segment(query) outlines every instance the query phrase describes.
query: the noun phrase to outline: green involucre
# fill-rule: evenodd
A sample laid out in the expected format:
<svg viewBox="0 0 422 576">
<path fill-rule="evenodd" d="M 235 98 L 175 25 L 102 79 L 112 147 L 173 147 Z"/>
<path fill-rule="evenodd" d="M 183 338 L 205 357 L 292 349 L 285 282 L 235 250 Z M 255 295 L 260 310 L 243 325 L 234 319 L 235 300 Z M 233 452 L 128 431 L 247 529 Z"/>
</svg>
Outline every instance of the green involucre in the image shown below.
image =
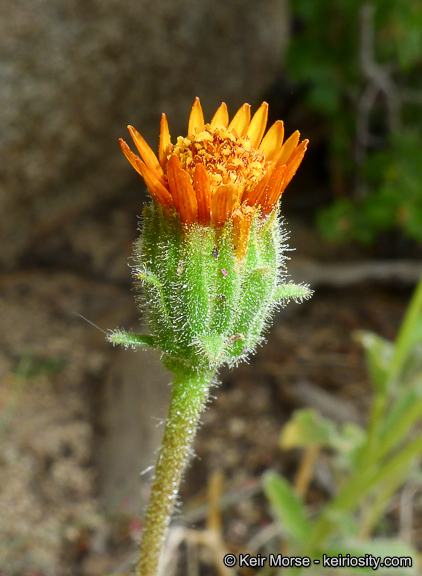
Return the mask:
<svg viewBox="0 0 422 576">
<path fill-rule="evenodd" d="M 182 227 L 178 219 L 153 202 L 144 210 L 143 233 L 135 244 L 133 274 L 139 294 L 140 307 L 145 308 L 151 336 L 144 339 L 137 335 L 130 335 L 125 339 L 121 330 L 111 334 L 110 341 L 136 347 L 150 345 L 161 351 L 165 366 L 175 373 L 184 367 L 200 371 L 217 369 L 224 364 L 234 365 L 248 356 L 262 340 L 262 334 L 267 327 L 276 308 L 287 303 L 289 299 L 299 300 L 311 296 L 310 288 L 282 282 L 285 273 L 284 238 L 279 221 L 274 216 L 263 220 L 257 216 L 253 221 L 248 245 L 243 258 L 239 258 L 233 243 L 232 220 L 220 228 L 196 224 L 187 229 Z"/>
</svg>

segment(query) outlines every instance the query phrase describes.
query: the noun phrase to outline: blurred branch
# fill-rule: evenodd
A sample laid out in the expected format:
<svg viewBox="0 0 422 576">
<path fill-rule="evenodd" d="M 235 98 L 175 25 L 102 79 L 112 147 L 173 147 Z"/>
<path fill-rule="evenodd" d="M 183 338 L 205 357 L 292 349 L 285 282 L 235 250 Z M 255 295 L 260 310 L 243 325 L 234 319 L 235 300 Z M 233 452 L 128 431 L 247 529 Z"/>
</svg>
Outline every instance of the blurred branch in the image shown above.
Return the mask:
<svg viewBox="0 0 422 576">
<path fill-rule="evenodd" d="M 371 4 L 364 4 L 360 11 L 361 42 L 360 47 L 360 61 L 363 73 L 369 83 L 368 89 L 373 86 L 377 92 L 381 92 L 385 95 L 388 112 L 388 119 L 389 128 L 392 132 L 400 128 L 400 99 L 397 92 L 397 89 L 387 69 L 376 63 L 374 51 L 374 26 L 373 22 L 374 6 Z"/>
<path fill-rule="evenodd" d="M 355 156 L 357 165 L 361 166 L 366 159 L 367 151 L 370 146 L 378 143 L 378 139 L 371 135 L 369 123 L 370 115 L 377 98 L 380 93 L 384 95 L 387 109 L 387 124 L 390 132 L 397 131 L 400 126 L 400 96 L 387 68 L 381 66 L 376 62 L 374 50 L 375 45 L 373 16 L 375 8 L 372 4 L 364 4 L 360 11 L 360 45 L 359 50 L 361 70 L 367 84 L 358 102 Z M 356 187 L 358 196 L 365 195 L 365 185 L 363 179 L 358 176 L 359 180 Z"/>
<path fill-rule="evenodd" d="M 353 285 L 365 282 L 378 282 L 405 285 L 416 284 L 422 276 L 422 265 L 421 261 L 402 260 L 380 261 L 363 261 L 347 263 L 330 263 L 318 261 L 313 259 L 295 258 L 290 265 L 290 270 L 292 277 L 300 277 L 314 288 L 320 285 L 336 287 Z"/>
</svg>

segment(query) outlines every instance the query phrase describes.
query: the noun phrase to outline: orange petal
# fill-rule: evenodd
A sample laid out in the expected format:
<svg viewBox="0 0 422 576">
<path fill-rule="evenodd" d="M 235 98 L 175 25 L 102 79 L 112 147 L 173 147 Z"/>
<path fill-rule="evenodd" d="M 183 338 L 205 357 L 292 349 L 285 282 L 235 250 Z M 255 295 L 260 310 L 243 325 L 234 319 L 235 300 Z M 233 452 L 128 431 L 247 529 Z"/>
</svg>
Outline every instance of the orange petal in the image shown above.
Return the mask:
<svg viewBox="0 0 422 576">
<path fill-rule="evenodd" d="M 295 131 L 285 142 L 280 150 L 276 155 L 275 160 L 278 165 L 286 164 L 299 142 L 300 135 L 299 131 Z"/>
<path fill-rule="evenodd" d="M 240 137 L 245 135 L 249 125 L 250 121 L 250 105 L 245 103 L 237 112 L 228 126 L 228 130 Z"/>
<path fill-rule="evenodd" d="M 125 156 L 130 163 L 137 172 L 141 175 L 143 175 L 142 174 L 138 166 L 138 161 L 140 161 L 139 157 L 134 154 L 129 147 L 125 141 L 121 138 L 120 137 L 119 142 L 122 150 Z"/>
<path fill-rule="evenodd" d="M 226 128 L 227 128 L 229 121 L 229 117 L 227 107 L 227 105 L 223 102 L 217 110 L 212 119 L 211 123 L 211 127 L 222 126 Z"/>
<path fill-rule="evenodd" d="M 256 206 L 258 200 L 268 185 L 271 177 L 276 167 L 276 163 L 272 163 L 259 183 L 249 192 L 245 192 L 242 198 L 242 202 L 250 206 Z"/>
<path fill-rule="evenodd" d="M 202 109 L 199 98 L 196 97 L 190 114 L 188 126 L 188 135 L 190 135 L 201 132 L 204 126 L 204 118 Z"/>
<path fill-rule="evenodd" d="M 263 153 L 267 160 L 273 160 L 282 145 L 284 136 L 284 126 L 283 122 L 279 120 L 274 123 L 268 131 L 261 143 L 259 147 L 259 151 Z"/>
<path fill-rule="evenodd" d="M 164 170 L 166 166 L 167 162 L 167 157 L 170 151 L 171 144 L 171 140 L 169 131 L 168 122 L 165 114 L 163 113 L 161 118 L 160 127 L 159 150 L 159 161 L 162 168 Z"/>
<path fill-rule="evenodd" d="M 302 161 L 307 148 L 309 141 L 304 139 L 297 148 L 288 163 L 285 178 L 284 184 L 284 188 L 287 186 L 295 174 L 300 165 Z"/>
<path fill-rule="evenodd" d="M 267 187 L 262 196 L 258 199 L 258 203 L 261 207 L 261 215 L 265 216 L 271 212 L 273 208 L 277 203 L 281 195 L 285 188 L 284 183 L 285 176 L 287 168 L 285 165 L 278 167 L 273 174 Z"/>
<path fill-rule="evenodd" d="M 268 116 L 268 104 L 264 101 L 258 110 L 257 110 L 252 119 L 246 134 L 249 138 L 251 142 L 251 147 L 258 148 L 264 134 L 267 122 Z"/>
<path fill-rule="evenodd" d="M 154 172 L 149 169 L 140 158 L 133 153 L 125 142 L 121 138 L 119 141 L 123 152 L 136 171 L 142 176 L 149 191 L 158 203 L 167 208 L 173 205 L 173 201 L 169 192 L 163 185 Z"/>
<path fill-rule="evenodd" d="M 243 205 L 241 207 L 235 210 L 232 216 L 233 222 L 233 243 L 238 259 L 243 260 L 247 249 L 252 222 L 255 211 L 255 208 Z"/>
<path fill-rule="evenodd" d="M 203 164 L 196 164 L 194 174 L 194 188 L 195 190 L 198 208 L 198 222 L 207 225 L 210 219 L 210 203 L 211 199 L 210 182 L 206 169 Z"/>
<path fill-rule="evenodd" d="M 214 225 L 223 225 L 231 216 L 238 201 L 238 191 L 236 187 L 232 185 L 220 185 L 211 198 L 211 220 Z"/>
<path fill-rule="evenodd" d="M 177 210 L 183 223 L 190 224 L 198 221 L 198 208 L 196 196 L 189 176 L 186 171 L 182 169 L 179 159 L 174 153 L 170 158 L 167 164 L 167 173 L 170 190 Z"/>
<path fill-rule="evenodd" d="M 148 167 L 151 171 L 155 172 L 157 177 L 164 186 L 165 183 L 164 173 L 158 160 L 156 156 L 144 139 L 132 126 L 128 126 L 129 131 L 140 154 L 144 162 Z"/>
</svg>

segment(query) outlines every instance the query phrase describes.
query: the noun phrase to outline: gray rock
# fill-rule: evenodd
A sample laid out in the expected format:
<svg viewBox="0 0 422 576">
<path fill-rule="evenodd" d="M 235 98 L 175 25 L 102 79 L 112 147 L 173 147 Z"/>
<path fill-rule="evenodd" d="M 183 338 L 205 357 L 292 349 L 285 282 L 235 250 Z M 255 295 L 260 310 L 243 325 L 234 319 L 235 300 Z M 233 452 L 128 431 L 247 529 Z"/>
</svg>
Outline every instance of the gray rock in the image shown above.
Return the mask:
<svg viewBox="0 0 422 576">
<path fill-rule="evenodd" d="M 136 353 L 120 349 L 114 356 L 114 361 L 108 372 L 99 406 L 98 422 L 101 432 L 98 437 L 95 458 L 98 471 L 99 502 L 102 508 L 111 511 L 118 510 L 143 513 L 148 499 L 149 489 L 155 466 L 171 395 L 171 375 L 165 371 L 156 353 L 141 351 Z"/>
<path fill-rule="evenodd" d="M 59 230 L 64 223 L 121 192 L 136 177 L 119 151 L 117 138 L 126 134 L 125 126 L 130 123 L 138 127 L 155 148 L 158 143 L 158 125 L 161 112 L 167 111 L 173 136 L 185 132 L 187 117 L 195 96 L 200 96 L 207 116 L 211 115 L 223 99 L 227 102 L 231 113 L 246 100 L 255 106 L 277 74 L 287 42 L 288 16 L 285 1 L 276 0 L 217 2 L 213 0 L 165 0 L 154 2 L 146 0 L 107 0 L 16 0 L 3 3 L 0 24 L 0 202 L 0 236 L 3 248 L 0 252 L 0 266 L 14 268 L 23 254 Z"/>
</svg>

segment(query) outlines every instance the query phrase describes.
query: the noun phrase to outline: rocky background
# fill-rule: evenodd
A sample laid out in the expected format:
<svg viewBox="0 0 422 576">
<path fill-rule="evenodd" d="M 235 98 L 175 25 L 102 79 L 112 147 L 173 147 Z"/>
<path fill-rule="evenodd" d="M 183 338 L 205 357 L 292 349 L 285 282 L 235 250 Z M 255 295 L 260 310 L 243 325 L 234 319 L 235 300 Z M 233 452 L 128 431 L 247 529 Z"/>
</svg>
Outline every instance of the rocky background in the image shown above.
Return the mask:
<svg viewBox="0 0 422 576">
<path fill-rule="evenodd" d="M 117 138 L 126 135 L 126 124 L 134 124 L 154 147 L 158 142 L 158 126 L 161 113 L 167 112 L 173 136 L 183 133 L 194 97 L 199 96 L 208 117 L 224 99 L 232 112 L 245 101 L 257 105 L 280 71 L 289 36 L 289 21 L 286 0 L 216 2 L 211 0 L 130 0 L 123 2 L 116 0 L 18 0 L 2 4 L 0 24 L 0 203 L 2 207 L 0 218 L 0 266 L 6 269 L 15 269 L 31 260 L 35 248 L 38 255 L 66 223 L 123 195 L 136 178 L 118 149 Z"/>
</svg>

